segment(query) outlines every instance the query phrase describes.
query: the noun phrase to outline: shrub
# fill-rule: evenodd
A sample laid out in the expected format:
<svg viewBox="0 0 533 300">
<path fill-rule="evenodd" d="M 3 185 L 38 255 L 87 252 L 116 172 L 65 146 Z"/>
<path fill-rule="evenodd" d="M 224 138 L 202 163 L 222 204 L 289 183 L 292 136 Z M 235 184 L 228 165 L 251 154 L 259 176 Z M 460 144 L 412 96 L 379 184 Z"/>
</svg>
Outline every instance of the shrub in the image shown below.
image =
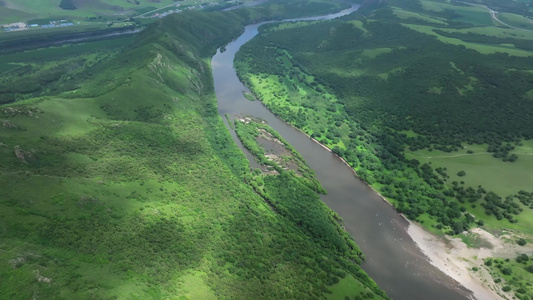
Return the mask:
<svg viewBox="0 0 533 300">
<path fill-rule="evenodd" d="M 512 273 L 512 272 L 511 268 L 507 267 L 508 268 L 505 268 L 501 270 L 504 275 L 511 275 Z"/>
<path fill-rule="evenodd" d="M 506 286 L 501 289 L 505 292 L 507 292 L 511 291 L 511 287 L 510 286 Z"/>
<path fill-rule="evenodd" d="M 529 265 L 526 269 L 528 272 L 533 273 L 533 265 Z"/>
<path fill-rule="evenodd" d="M 73 10 L 77 9 L 77 8 L 74 3 L 73 0 L 61 0 L 59 7 L 60 7 L 65 10 Z"/>
</svg>

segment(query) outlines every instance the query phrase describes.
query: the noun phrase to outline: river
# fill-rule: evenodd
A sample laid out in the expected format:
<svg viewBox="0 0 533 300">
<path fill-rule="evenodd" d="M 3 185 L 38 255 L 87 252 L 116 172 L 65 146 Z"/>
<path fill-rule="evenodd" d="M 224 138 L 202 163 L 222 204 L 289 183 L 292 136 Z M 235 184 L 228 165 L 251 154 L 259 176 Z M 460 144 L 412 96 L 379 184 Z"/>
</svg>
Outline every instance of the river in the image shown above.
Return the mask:
<svg viewBox="0 0 533 300">
<path fill-rule="evenodd" d="M 352 170 L 343 161 L 299 131 L 276 117 L 260 101 L 248 101 L 243 95 L 243 91 L 249 91 L 239 80 L 233 67 L 233 60 L 240 47 L 255 36 L 263 23 L 246 26 L 243 34 L 226 46 L 224 52 L 217 51 L 211 62 L 219 112 L 232 136 L 235 141 L 247 156 L 252 166 L 258 167 L 252 157 L 240 142 L 226 120 L 225 115 L 233 116 L 248 115 L 263 119 L 297 150 L 307 161 L 328 193 L 321 196 L 322 201 L 335 211 L 344 219 L 345 228 L 353 237 L 367 258 L 361 266 L 391 298 L 411 300 L 418 299 L 468 299 L 472 294 L 458 283 L 430 264 L 426 258 L 407 233 L 408 222 L 377 194 L 363 182 L 355 176 Z M 358 9 L 356 4 L 350 8 L 335 14 L 297 20 L 327 20 L 351 13 Z M 296 19 L 284 20 L 295 21 Z"/>
</svg>

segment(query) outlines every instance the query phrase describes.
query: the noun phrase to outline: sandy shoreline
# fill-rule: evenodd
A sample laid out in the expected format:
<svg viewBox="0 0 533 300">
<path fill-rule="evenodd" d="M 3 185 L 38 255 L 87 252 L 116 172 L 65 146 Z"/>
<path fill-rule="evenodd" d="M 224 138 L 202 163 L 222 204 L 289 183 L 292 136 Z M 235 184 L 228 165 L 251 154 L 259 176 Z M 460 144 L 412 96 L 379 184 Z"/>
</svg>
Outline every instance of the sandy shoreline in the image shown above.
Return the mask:
<svg viewBox="0 0 533 300">
<path fill-rule="evenodd" d="M 491 275 L 484 267 L 484 263 L 483 259 L 491 257 L 508 258 L 514 258 L 520 253 L 529 252 L 533 252 L 533 247 L 524 248 L 507 242 L 501 237 L 499 238 L 480 228 L 473 228 L 469 232 L 476 234 L 482 239 L 488 242 L 493 247 L 469 248 L 460 238 L 442 237 L 437 236 L 425 229 L 419 224 L 408 219 L 404 215 L 400 214 L 409 224 L 407 232 L 417 246 L 427 258 L 430 263 L 448 276 L 456 280 L 459 284 L 472 292 L 474 299 L 483 300 L 495 299 L 496 300 L 513 298 L 513 293 L 505 293 L 495 284 Z M 308 137 L 325 149 L 332 153 L 354 172 L 357 177 L 359 177 L 356 171 L 341 157 L 335 153 L 329 148 L 313 138 Z M 380 197 L 384 201 L 391 205 L 391 203 L 369 184 L 360 179 Z M 474 266 L 478 268 L 478 271 L 473 271 Z M 307 135 L 306 133 L 297 128 L 302 132 Z"/>
<path fill-rule="evenodd" d="M 473 292 L 474 297 L 479 300 L 492 299 L 504 299 L 513 297 L 515 293 L 508 293 L 504 292 L 495 284 L 489 272 L 485 269 L 483 259 L 491 257 L 508 258 L 514 258 L 520 253 L 529 252 L 533 251 L 532 247 L 521 247 L 514 243 L 510 243 L 503 237 L 497 237 L 486 231 L 480 228 L 474 228 L 469 231 L 475 234 L 482 239 L 490 243 L 493 247 L 469 248 L 460 238 L 442 237 L 438 237 L 427 231 L 419 225 L 413 222 L 409 221 L 408 233 L 416 244 L 427 257 L 429 262 L 447 275 L 459 282 L 461 285 Z M 473 267 L 478 267 L 477 271 L 472 270 Z"/>
<path fill-rule="evenodd" d="M 494 283 L 492 278 L 486 269 L 482 267 L 484 258 L 491 257 L 507 257 L 512 258 L 516 257 L 517 250 L 510 246 L 506 247 L 503 246 L 504 242 L 500 240 L 488 232 L 479 228 L 470 229 L 494 246 L 492 249 L 485 248 L 475 249 L 469 248 L 458 237 L 451 240 L 443 237 L 439 237 L 429 232 L 420 225 L 408 219 L 404 215 L 400 214 L 410 224 L 406 231 L 431 264 L 444 273 L 455 280 L 461 285 L 472 292 L 475 299 L 481 300 L 498 299 L 506 299 L 499 294 L 506 294 Z M 335 153 L 329 148 L 310 136 L 307 136 L 315 142 L 328 151 L 332 153 L 354 172 L 354 174 L 370 188 L 384 201 L 392 206 L 392 204 L 376 190 L 370 185 L 360 178 L 355 170 L 349 165 L 347 161 Z M 478 271 L 474 272 L 472 267 L 478 267 Z M 295 128 L 305 134 L 302 130 Z"/>
<path fill-rule="evenodd" d="M 470 248 L 459 238 L 437 236 L 423 228 L 421 225 L 408 219 L 404 215 L 400 214 L 409 224 L 407 232 L 430 263 L 444 273 L 458 282 L 459 284 L 472 292 L 474 299 L 482 300 L 501 299 L 511 299 L 515 296 L 513 292 L 509 293 L 503 292 L 494 282 L 492 277 L 485 268 L 483 259 L 491 257 L 506 258 L 514 258 L 520 253 L 533 253 L 533 245 L 529 244 L 525 247 L 521 247 L 514 243 L 510 243 L 503 237 L 497 237 L 486 231 L 480 228 L 473 228 L 469 232 L 476 234 L 482 239 L 488 242 L 493 247 Z M 306 135 L 312 140 L 320 146 L 333 154 L 352 170 L 354 174 L 380 197 L 384 201 L 392 206 L 392 204 L 375 189 L 359 177 L 356 171 L 349 165 L 347 161 L 335 153 L 328 147 L 308 135 L 302 130 L 291 125 L 292 127 Z M 478 267 L 477 271 L 472 270 L 473 267 Z"/>
<path fill-rule="evenodd" d="M 483 265 L 483 258 L 490 257 L 491 250 L 485 248 L 477 249 L 470 249 L 458 238 L 447 241 L 428 232 L 419 225 L 409 220 L 408 233 L 419 248 L 427 257 L 429 262 L 450 277 L 472 292 L 475 298 L 480 300 L 491 299 L 506 299 L 487 286 L 493 282 L 490 275 L 481 265 Z M 480 269 L 476 272 L 472 271 L 473 266 Z M 496 285 L 492 284 L 492 288 L 497 289 Z"/>
</svg>

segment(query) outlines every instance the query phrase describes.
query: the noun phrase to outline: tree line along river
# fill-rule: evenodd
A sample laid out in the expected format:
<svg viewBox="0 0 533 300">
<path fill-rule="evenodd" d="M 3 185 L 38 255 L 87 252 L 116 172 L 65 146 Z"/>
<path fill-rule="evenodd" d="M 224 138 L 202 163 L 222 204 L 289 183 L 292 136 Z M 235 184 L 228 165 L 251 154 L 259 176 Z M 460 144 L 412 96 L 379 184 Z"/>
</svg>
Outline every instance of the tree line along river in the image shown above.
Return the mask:
<svg viewBox="0 0 533 300">
<path fill-rule="evenodd" d="M 269 22 L 263 22 L 246 26 L 244 33 L 225 47 L 225 52 L 217 51 L 211 62 L 219 112 L 236 143 L 247 156 L 252 166 L 257 166 L 253 158 L 240 142 L 226 120 L 226 114 L 230 116 L 246 115 L 264 120 L 297 150 L 306 160 L 308 164 L 314 171 L 328 194 L 321 196 L 322 201 L 343 218 L 345 228 L 353 237 L 365 255 L 366 259 L 362 267 L 392 299 L 468 299 L 473 295 L 458 283 L 429 263 L 407 232 L 409 223 L 375 192 L 363 182 L 355 176 L 352 169 L 336 156 L 301 132 L 281 120 L 272 113 L 260 102 L 246 100 L 242 91 L 249 91 L 239 80 L 233 67 L 234 56 L 241 46 L 258 34 L 258 27 Z M 334 14 L 316 17 L 284 20 L 279 22 L 314 20 L 329 20 L 357 11 L 358 5 Z"/>
</svg>

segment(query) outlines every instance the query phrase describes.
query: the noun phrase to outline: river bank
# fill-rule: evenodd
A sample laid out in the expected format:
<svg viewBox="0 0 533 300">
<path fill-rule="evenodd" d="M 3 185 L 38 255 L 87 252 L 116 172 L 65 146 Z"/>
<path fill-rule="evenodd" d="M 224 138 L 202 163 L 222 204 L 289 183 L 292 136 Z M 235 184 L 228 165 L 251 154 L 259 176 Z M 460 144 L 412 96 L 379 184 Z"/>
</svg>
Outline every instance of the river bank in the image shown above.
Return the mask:
<svg viewBox="0 0 533 300">
<path fill-rule="evenodd" d="M 488 244 L 486 247 L 474 248 L 469 248 L 460 238 L 444 237 L 435 236 L 416 223 L 409 221 L 408 233 L 417 245 L 427 257 L 430 263 L 442 271 L 447 275 L 461 283 L 463 286 L 473 292 L 475 298 L 482 300 L 489 299 L 507 299 L 513 297 L 513 293 L 507 293 L 494 283 L 494 279 L 484 267 L 484 259 L 493 257 L 514 259 L 520 253 L 529 252 L 533 252 L 533 246 L 529 244 L 525 246 L 519 246 L 507 235 L 502 235 L 496 236 L 481 228 L 474 228 L 469 231 L 477 235 Z M 475 272 L 473 268 L 479 268 Z"/>
<path fill-rule="evenodd" d="M 399 213 L 409 224 L 407 231 L 408 234 L 430 263 L 445 274 L 455 280 L 461 285 L 472 292 L 474 298 L 479 300 L 494 299 L 506 299 L 502 295 L 512 297 L 495 284 L 492 277 L 486 269 L 482 267 L 484 263 L 483 259 L 492 257 L 509 258 L 513 259 L 525 250 L 529 252 L 533 252 L 533 246 L 529 245 L 526 249 L 515 244 L 507 242 L 503 236 L 497 237 L 483 229 L 479 228 L 473 228 L 469 232 L 479 235 L 484 240 L 493 247 L 470 248 L 459 238 L 454 238 L 446 236 L 438 236 L 430 232 L 419 224 L 410 220 L 404 215 Z M 385 202 L 392 207 L 391 203 L 374 188 L 369 184 L 358 176 L 356 171 L 343 158 L 336 154 L 329 148 L 315 139 L 309 136 L 309 138 L 322 147 L 333 154 L 352 170 L 355 176 L 370 188 Z M 473 271 L 475 266 L 478 271 Z M 305 134 L 302 130 L 295 128 Z"/>
<path fill-rule="evenodd" d="M 431 264 L 407 233 L 408 222 L 375 190 L 357 177 L 352 168 L 329 149 L 311 138 L 302 131 L 282 121 L 259 101 L 250 101 L 243 96 L 243 91 L 249 91 L 238 78 L 233 65 L 235 54 L 241 46 L 256 35 L 260 24 L 247 25 L 243 34 L 225 47 L 225 51 L 218 51 L 211 61 L 219 114 L 224 119 L 226 115 L 233 116 L 247 115 L 264 120 L 299 152 L 315 172 L 323 187 L 329 192 L 325 195 L 321 195 L 321 200 L 338 214 L 343 220 L 343 226 L 353 237 L 365 256 L 362 267 L 387 294 L 394 299 L 433 299 L 462 300 L 467 299 L 473 294 Z M 234 140 L 244 153 L 248 153 L 241 143 L 229 124 L 226 124 Z M 254 163 L 253 158 L 249 157 L 250 163 Z"/>
<path fill-rule="evenodd" d="M 494 299 L 507 299 L 500 295 L 505 294 L 493 281 L 492 277 L 487 270 L 482 267 L 484 258 L 494 257 L 515 258 L 519 250 L 516 245 L 511 245 L 503 240 L 480 228 L 471 229 L 470 232 L 477 234 L 492 245 L 492 249 L 482 247 L 481 249 L 470 248 L 459 238 L 455 238 L 441 237 L 429 232 L 423 227 L 417 223 L 410 220 L 402 214 L 400 214 L 409 224 L 407 232 L 413 241 L 426 257 L 431 264 L 448 276 L 455 280 L 464 287 L 472 292 L 474 298 L 479 300 Z M 356 171 L 350 166 L 346 160 L 334 153 L 330 148 L 311 137 L 308 137 L 313 141 L 339 158 L 345 165 L 351 169 L 356 176 L 370 188 L 384 201 L 392 207 L 391 203 L 375 189 L 369 184 L 358 176 Z M 478 268 L 478 271 L 473 271 L 474 266 Z M 307 135 L 307 134 L 300 129 L 296 128 L 298 130 Z"/>
<path fill-rule="evenodd" d="M 470 231 L 488 241 L 494 247 L 490 248 L 469 248 L 460 238 L 444 237 L 433 234 L 417 223 L 411 221 L 403 214 L 396 212 L 401 218 L 407 222 L 406 232 L 418 249 L 423 253 L 424 259 L 444 274 L 472 293 L 467 297 L 471 299 L 507 299 L 503 295 L 509 298 L 513 296 L 512 293 L 505 293 L 494 282 L 493 278 L 484 267 L 484 258 L 494 257 L 515 258 L 519 250 L 505 241 L 502 237 L 498 238 L 483 229 L 475 228 Z M 304 135 L 323 149 L 334 155 L 338 159 L 364 184 L 376 194 L 382 201 L 395 210 L 393 205 L 372 186 L 360 178 L 355 170 L 351 167 L 347 161 L 335 153 L 330 148 L 311 137 L 307 133 L 291 124 L 286 124 Z M 281 120 L 274 112 L 264 105 L 262 101 L 257 101 L 267 110 Z M 252 91 L 256 99 L 260 99 L 257 94 Z M 474 266 L 478 271 L 473 271 Z"/>
<path fill-rule="evenodd" d="M 490 299 L 507 299 L 501 296 L 506 294 L 493 281 L 492 277 L 487 270 L 481 267 L 484 263 L 483 259 L 492 257 L 515 258 L 517 254 L 525 249 L 518 249 L 517 244 L 510 244 L 501 237 L 496 237 L 490 233 L 480 228 L 474 228 L 469 231 L 478 235 L 492 246 L 492 248 L 470 248 L 459 238 L 443 237 L 435 235 L 416 222 L 409 220 L 405 215 L 398 213 L 404 220 L 408 222 L 407 232 L 417 247 L 426 256 L 426 260 L 449 277 L 456 281 L 462 286 L 472 292 L 471 299 L 485 300 Z M 328 147 L 310 136 L 301 129 L 289 124 L 287 124 L 304 135 L 337 158 L 353 172 L 354 176 L 367 186 L 380 198 L 391 207 L 394 208 L 392 204 L 372 186 L 358 176 L 357 172 L 353 169 L 345 159 L 335 153 Z M 281 120 L 275 113 L 259 101 L 263 107 Z M 474 266 L 478 268 L 478 271 L 473 271 Z M 529 251 L 533 251 L 533 247 L 530 247 Z"/>
</svg>

